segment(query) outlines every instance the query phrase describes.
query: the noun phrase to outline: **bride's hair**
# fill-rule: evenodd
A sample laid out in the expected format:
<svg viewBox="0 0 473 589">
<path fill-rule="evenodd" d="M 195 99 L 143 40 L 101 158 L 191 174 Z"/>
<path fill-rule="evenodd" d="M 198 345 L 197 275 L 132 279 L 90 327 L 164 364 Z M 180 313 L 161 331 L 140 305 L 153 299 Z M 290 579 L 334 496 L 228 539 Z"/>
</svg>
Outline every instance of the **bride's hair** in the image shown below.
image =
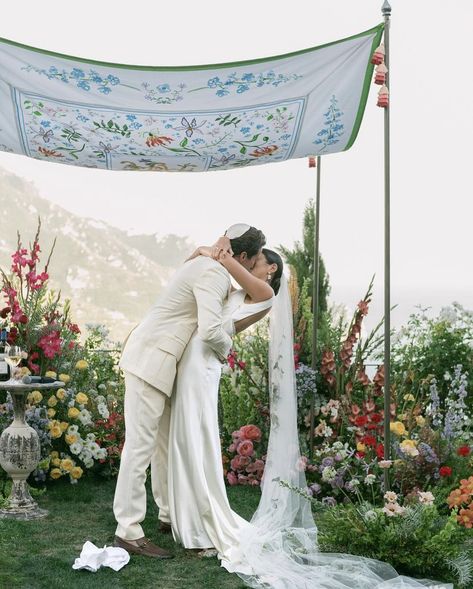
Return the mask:
<svg viewBox="0 0 473 589">
<path fill-rule="evenodd" d="M 277 295 L 280 287 L 281 279 L 283 271 L 283 262 L 281 256 L 277 253 L 272 250 L 267 249 L 263 247 L 262 252 L 265 257 L 268 264 L 277 264 L 277 269 L 273 275 L 270 285 L 273 289 L 275 295 Z"/>
</svg>

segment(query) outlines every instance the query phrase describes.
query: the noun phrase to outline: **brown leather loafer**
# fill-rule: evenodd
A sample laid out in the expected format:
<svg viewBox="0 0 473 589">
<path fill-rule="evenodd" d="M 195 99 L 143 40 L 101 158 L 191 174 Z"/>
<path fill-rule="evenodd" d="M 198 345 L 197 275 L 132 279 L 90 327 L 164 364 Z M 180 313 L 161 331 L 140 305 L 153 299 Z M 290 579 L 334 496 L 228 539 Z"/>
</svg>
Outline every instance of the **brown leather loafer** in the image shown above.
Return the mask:
<svg viewBox="0 0 473 589">
<path fill-rule="evenodd" d="M 164 533 L 172 533 L 172 525 L 166 522 L 160 521 L 159 526 L 159 531 L 160 531 Z"/>
<path fill-rule="evenodd" d="M 117 547 L 121 547 L 131 554 L 142 555 L 162 559 L 169 559 L 174 558 L 174 555 L 153 543 L 147 538 L 143 537 L 133 541 L 128 541 L 116 536 L 115 537 L 114 545 Z"/>
</svg>

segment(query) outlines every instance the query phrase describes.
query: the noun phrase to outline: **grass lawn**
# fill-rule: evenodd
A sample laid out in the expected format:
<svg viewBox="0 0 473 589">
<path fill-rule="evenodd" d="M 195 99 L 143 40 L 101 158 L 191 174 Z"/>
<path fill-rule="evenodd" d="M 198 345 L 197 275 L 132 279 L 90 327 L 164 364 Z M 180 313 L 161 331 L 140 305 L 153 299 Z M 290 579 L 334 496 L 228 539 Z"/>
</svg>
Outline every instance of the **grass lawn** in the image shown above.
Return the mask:
<svg viewBox="0 0 473 589">
<path fill-rule="evenodd" d="M 0 520 L 0 589 L 92 589 L 96 588 L 171 589 L 184 588 L 203 589 L 240 589 L 245 586 L 236 575 L 231 575 L 221 568 L 216 558 L 200 558 L 175 544 L 171 535 L 159 533 L 157 529 L 157 510 L 148 491 L 148 511 L 144 526 L 145 534 L 162 546 L 173 551 L 176 556 L 173 560 L 162 561 L 141 556 L 132 556 L 129 564 L 117 573 L 106 567 L 94 574 L 87 571 L 75 571 L 71 568 L 75 558 L 79 556 L 83 544 L 87 539 L 100 547 L 113 544 L 115 525 L 112 509 L 115 481 L 83 480 L 76 486 L 58 483 L 39 499 L 40 506 L 49 510 L 49 515 L 46 519 L 27 522 Z M 229 487 L 228 491 L 232 508 L 248 520 L 258 505 L 260 493 L 259 488 L 243 487 Z"/>
</svg>

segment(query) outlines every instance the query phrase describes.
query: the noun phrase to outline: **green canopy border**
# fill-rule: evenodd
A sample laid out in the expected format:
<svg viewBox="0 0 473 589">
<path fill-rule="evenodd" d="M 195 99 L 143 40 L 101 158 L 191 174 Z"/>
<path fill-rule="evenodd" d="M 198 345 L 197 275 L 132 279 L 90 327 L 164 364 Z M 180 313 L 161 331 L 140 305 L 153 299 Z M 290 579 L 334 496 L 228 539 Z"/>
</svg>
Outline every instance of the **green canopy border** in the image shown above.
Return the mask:
<svg viewBox="0 0 473 589">
<path fill-rule="evenodd" d="M 365 74 L 362 92 L 358 109 L 351 135 L 347 144 L 343 151 L 346 151 L 351 148 L 357 137 L 363 118 L 371 84 L 374 66 L 370 60 L 368 63 Z M 385 26 L 383 23 L 371 31 L 378 29 L 373 41 L 370 55 L 372 55 L 381 42 L 381 41 Z"/>
</svg>

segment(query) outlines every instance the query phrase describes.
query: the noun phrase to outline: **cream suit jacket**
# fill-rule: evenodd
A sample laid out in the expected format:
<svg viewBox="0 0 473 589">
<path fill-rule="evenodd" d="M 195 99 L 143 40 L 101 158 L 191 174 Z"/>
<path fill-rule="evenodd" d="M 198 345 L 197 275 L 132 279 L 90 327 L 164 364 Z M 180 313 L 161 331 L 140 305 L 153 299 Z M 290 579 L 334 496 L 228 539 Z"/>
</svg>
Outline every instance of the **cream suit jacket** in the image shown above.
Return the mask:
<svg viewBox="0 0 473 589">
<path fill-rule="evenodd" d="M 228 354 L 232 341 L 233 325 L 231 321 L 223 326 L 223 307 L 231 288 L 230 274 L 222 265 L 211 258 L 200 256 L 182 265 L 158 300 L 145 317 L 132 331 L 126 340 L 119 365 L 123 369 L 147 382 L 167 395 L 171 395 L 176 374 L 176 366 L 196 328 L 200 337 L 215 353 L 222 361 Z"/>
</svg>

